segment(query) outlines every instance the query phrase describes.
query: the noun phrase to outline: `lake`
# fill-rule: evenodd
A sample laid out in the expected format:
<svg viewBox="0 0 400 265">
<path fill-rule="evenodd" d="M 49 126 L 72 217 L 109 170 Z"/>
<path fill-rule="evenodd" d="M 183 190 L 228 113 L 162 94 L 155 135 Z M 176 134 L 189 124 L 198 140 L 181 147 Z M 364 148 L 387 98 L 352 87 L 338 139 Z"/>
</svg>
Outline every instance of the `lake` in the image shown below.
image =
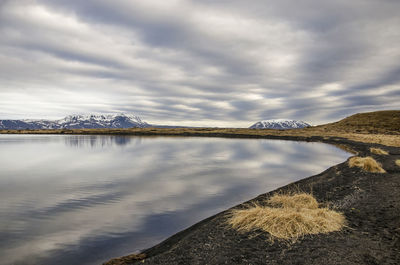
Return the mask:
<svg viewBox="0 0 400 265">
<path fill-rule="evenodd" d="M 45 135 L 0 135 L 0 264 L 39 264 L 43 265 L 100 264 L 113 257 L 124 255 L 153 246 L 175 233 L 190 226 L 203 219 L 235 205 L 294 181 L 319 173 L 333 165 L 345 161 L 351 154 L 326 144 L 274 140 L 207 138 L 91 136 Z"/>
</svg>

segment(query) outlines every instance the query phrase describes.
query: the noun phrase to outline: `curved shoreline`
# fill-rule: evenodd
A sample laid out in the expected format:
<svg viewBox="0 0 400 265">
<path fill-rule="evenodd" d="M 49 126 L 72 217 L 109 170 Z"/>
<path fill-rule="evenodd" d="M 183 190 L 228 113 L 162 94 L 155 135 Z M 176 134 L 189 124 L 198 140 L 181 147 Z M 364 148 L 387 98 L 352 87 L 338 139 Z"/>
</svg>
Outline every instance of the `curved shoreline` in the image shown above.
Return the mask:
<svg viewBox="0 0 400 265">
<path fill-rule="evenodd" d="M 301 141 L 317 141 L 331 143 L 336 141 L 347 140 L 369 143 L 373 143 L 400 147 L 400 134 L 380 133 L 369 132 L 367 133 L 361 133 L 353 131 L 339 130 L 330 130 L 326 128 L 319 126 L 300 129 L 286 130 L 262 129 L 225 128 L 174 128 L 170 129 L 162 128 L 141 128 L 119 129 L 62 129 L 54 130 L 50 129 L 42 130 L 0 130 L 0 134 L 34 134 L 41 135 L 52 134 L 75 135 L 110 135 L 133 136 L 145 136 L 154 137 L 161 136 L 184 137 L 211 137 L 234 138 L 263 139 L 275 139 Z"/>
<path fill-rule="evenodd" d="M 301 264 L 400 264 L 400 199 L 398 195 L 400 188 L 400 167 L 395 165 L 395 160 L 400 159 L 400 148 L 370 143 L 352 141 L 344 138 L 315 136 L 309 137 L 288 136 L 256 137 L 261 138 L 329 143 L 356 152 L 361 156 L 372 156 L 386 168 L 386 174 L 369 173 L 357 168 L 349 168 L 346 162 L 335 165 L 321 173 L 292 183 L 273 191 L 260 195 L 249 201 L 240 204 L 231 208 L 243 208 L 247 203 L 256 202 L 262 202 L 276 192 L 299 190 L 307 192 L 312 192 L 319 202 L 330 205 L 344 213 L 348 221 L 347 227 L 342 231 L 324 235 L 308 236 L 291 245 L 277 241 L 271 243 L 264 232 L 241 234 L 226 226 L 226 213 L 229 209 L 203 220 L 139 254 L 135 254 L 110 260 L 107 265 L 123 265 L 134 264 L 140 261 L 149 264 Z M 377 147 L 388 151 L 390 155 L 377 155 L 370 152 L 370 147 Z"/>
</svg>

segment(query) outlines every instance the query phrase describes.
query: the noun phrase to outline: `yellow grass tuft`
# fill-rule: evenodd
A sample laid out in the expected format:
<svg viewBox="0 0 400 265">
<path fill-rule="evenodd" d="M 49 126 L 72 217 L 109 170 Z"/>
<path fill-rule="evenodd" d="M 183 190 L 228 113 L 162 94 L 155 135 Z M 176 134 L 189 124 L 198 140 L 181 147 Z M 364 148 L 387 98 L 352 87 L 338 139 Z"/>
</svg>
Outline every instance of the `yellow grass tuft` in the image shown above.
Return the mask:
<svg viewBox="0 0 400 265">
<path fill-rule="evenodd" d="M 379 163 L 371 157 L 351 157 L 348 163 L 350 167 L 359 167 L 366 171 L 374 173 L 384 173 L 386 172 L 382 167 L 380 163 Z"/>
<path fill-rule="evenodd" d="M 370 148 L 370 152 L 378 155 L 387 155 L 390 154 L 386 151 L 382 149 L 378 148 Z"/>
<path fill-rule="evenodd" d="M 274 238 L 295 241 L 299 238 L 305 235 L 327 233 L 341 230 L 345 222 L 345 218 L 342 214 L 326 208 L 318 208 L 318 203 L 313 196 L 309 194 L 302 193 L 291 195 L 275 195 L 267 201 L 272 207 L 266 207 L 256 204 L 248 209 L 232 210 L 228 222 L 231 226 L 239 231 L 247 232 L 259 229 L 269 233 Z"/>
<path fill-rule="evenodd" d="M 400 167 L 400 159 L 399 159 L 395 161 L 395 164 Z"/>
<path fill-rule="evenodd" d="M 283 194 L 284 195 L 277 194 L 271 197 L 268 201 L 269 204 L 276 207 L 289 208 L 296 208 L 317 209 L 318 207 L 318 203 L 315 198 L 311 195 L 306 193 L 299 193 L 297 194 L 289 195 L 288 193 L 287 195 Z"/>
</svg>

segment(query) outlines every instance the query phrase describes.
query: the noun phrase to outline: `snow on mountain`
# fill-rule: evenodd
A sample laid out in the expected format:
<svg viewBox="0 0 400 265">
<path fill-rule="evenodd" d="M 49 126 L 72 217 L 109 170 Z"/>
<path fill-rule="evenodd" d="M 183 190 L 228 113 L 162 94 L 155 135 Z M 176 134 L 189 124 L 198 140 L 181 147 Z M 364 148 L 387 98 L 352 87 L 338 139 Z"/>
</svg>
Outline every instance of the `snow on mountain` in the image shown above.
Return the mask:
<svg viewBox="0 0 400 265">
<path fill-rule="evenodd" d="M 139 127 L 141 128 L 150 126 L 145 122 L 144 122 L 137 116 L 129 114 L 118 114 L 96 115 L 72 115 L 68 116 L 56 122 L 62 128 L 76 129 L 81 128 L 126 128 Z"/>
<path fill-rule="evenodd" d="M 249 127 L 251 129 L 291 129 L 302 128 L 311 126 L 311 125 L 305 122 L 301 121 L 285 119 L 272 119 L 268 120 L 264 120 L 256 123 Z"/>
<path fill-rule="evenodd" d="M 95 128 L 129 128 L 138 127 L 140 128 L 149 127 L 150 125 L 143 121 L 137 116 L 130 114 L 107 114 L 103 115 L 101 114 L 97 115 L 92 114 L 88 115 L 70 115 L 62 119 L 53 121 L 51 120 L 0 120 L 0 129 L 12 129 L 16 130 L 23 129 L 72 129 Z"/>
</svg>

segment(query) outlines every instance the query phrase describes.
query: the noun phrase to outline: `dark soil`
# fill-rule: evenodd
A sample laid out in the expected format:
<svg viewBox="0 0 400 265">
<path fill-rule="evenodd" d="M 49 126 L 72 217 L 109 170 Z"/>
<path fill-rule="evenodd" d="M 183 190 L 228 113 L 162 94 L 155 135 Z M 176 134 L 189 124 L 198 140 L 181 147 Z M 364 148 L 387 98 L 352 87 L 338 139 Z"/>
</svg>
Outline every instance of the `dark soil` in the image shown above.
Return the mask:
<svg viewBox="0 0 400 265">
<path fill-rule="evenodd" d="M 358 168 L 349 168 L 347 162 L 334 166 L 319 174 L 286 186 L 274 191 L 261 195 L 250 201 L 262 203 L 274 193 L 288 191 L 299 191 L 312 192 L 318 201 L 343 213 L 347 220 L 347 226 L 342 231 L 305 237 L 293 243 L 276 240 L 272 242 L 268 234 L 261 231 L 257 231 L 250 233 L 240 233 L 229 227 L 226 223 L 226 211 L 204 220 L 149 249 L 143 251 L 139 262 L 136 254 L 133 258 L 115 259 L 108 264 L 180 264 L 400 264 L 400 167 L 395 164 L 395 160 L 400 158 L 400 148 L 361 143 L 336 138 L 323 141 L 344 145 L 358 152 L 358 156 L 372 156 L 382 164 L 387 173 L 382 174 L 365 172 Z M 369 152 L 369 147 L 378 147 L 388 151 L 390 155 L 376 155 Z M 233 208 L 242 208 L 247 203 L 244 203 Z"/>
</svg>

